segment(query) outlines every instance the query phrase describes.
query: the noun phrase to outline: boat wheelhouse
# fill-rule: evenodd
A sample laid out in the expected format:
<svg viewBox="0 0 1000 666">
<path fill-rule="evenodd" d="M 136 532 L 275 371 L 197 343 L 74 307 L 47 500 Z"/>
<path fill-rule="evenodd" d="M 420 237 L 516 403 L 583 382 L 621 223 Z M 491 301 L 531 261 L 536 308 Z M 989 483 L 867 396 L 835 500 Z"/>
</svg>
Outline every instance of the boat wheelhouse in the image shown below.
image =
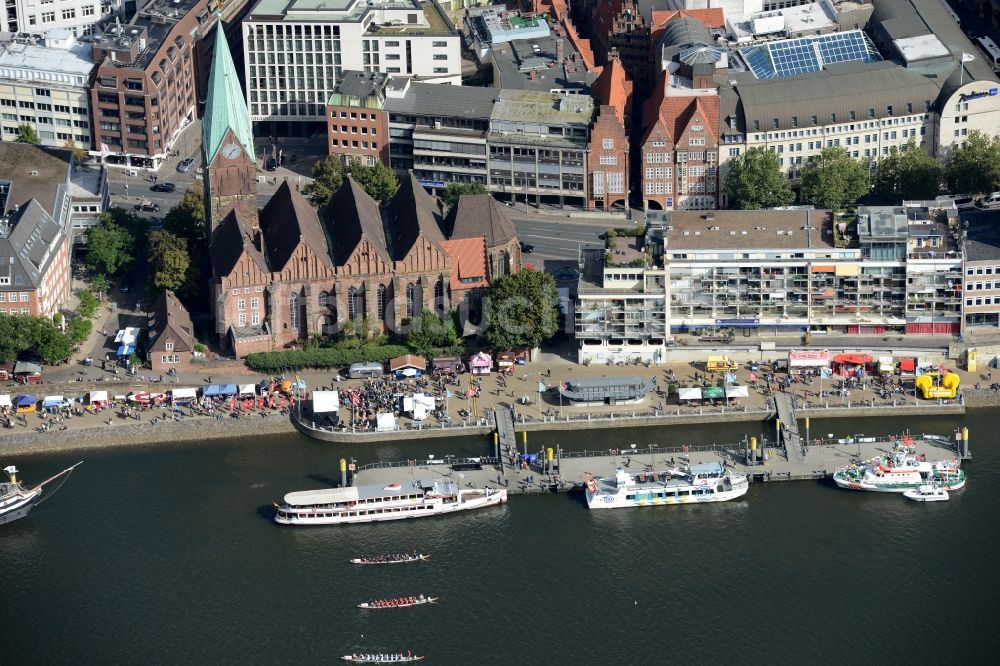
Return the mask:
<svg viewBox="0 0 1000 666">
<path fill-rule="evenodd" d="M 864 461 L 841 467 L 836 470 L 833 477 L 836 484 L 841 488 L 866 491 L 903 493 L 927 484 L 935 484 L 947 491 L 957 490 L 965 486 L 966 476 L 957 459 L 934 462 L 928 462 L 925 455 L 917 455 L 913 440 L 905 436 L 889 453 Z"/>
<path fill-rule="evenodd" d="M 507 489 L 477 488 L 461 488 L 451 480 L 438 480 L 428 484 L 417 480 L 404 483 L 395 483 L 384 486 L 358 486 L 288 493 L 284 498 L 284 503 L 276 506 L 275 522 L 282 524 L 303 525 L 322 525 L 376 522 L 424 517 L 498 505 L 507 501 Z"/>
<path fill-rule="evenodd" d="M 586 485 L 586 497 L 589 509 L 620 508 L 677 504 L 719 502 L 731 500 L 745 495 L 749 488 L 749 482 L 745 475 L 732 474 L 719 463 L 711 464 L 688 465 L 661 472 L 648 472 L 632 475 L 619 468 L 613 478 L 593 477 L 588 479 Z"/>
</svg>

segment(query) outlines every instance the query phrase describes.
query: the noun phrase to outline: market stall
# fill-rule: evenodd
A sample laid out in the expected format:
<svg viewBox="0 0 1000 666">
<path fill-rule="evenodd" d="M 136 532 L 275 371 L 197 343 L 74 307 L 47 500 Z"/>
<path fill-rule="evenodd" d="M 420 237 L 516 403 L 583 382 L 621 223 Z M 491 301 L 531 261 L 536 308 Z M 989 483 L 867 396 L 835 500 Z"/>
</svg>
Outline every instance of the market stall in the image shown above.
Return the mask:
<svg viewBox="0 0 1000 666">
<path fill-rule="evenodd" d="M 864 377 L 867 373 L 867 366 L 873 362 L 874 358 L 868 354 L 860 353 L 845 353 L 834 356 L 832 360 L 836 373 L 843 377 L 855 376 L 856 377 Z"/>
<path fill-rule="evenodd" d="M 678 389 L 678 400 L 683 401 L 702 400 L 702 389 L 697 387 L 690 387 L 688 388 L 682 387 Z"/>
<path fill-rule="evenodd" d="M 818 372 L 823 368 L 827 368 L 830 366 L 831 358 L 830 352 L 826 350 L 803 350 L 799 351 L 790 351 L 788 355 L 788 372 L 795 374 Z"/>
<path fill-rule="evenodd" d="M 490 354 L 483 352 L 478 352 L 469 359 L 468 365 L 470 373 L 474 375 L 487 375 L 491 373 L 493 366 L 493 360 Z"/>
<path fill-rule="evenodd" d="M 312 393 L 312 411 L 316 414 L 322 413 L 339 412 L 339 392 L 335 390 L 331 391 L 314 390 Z"/>
</svg>

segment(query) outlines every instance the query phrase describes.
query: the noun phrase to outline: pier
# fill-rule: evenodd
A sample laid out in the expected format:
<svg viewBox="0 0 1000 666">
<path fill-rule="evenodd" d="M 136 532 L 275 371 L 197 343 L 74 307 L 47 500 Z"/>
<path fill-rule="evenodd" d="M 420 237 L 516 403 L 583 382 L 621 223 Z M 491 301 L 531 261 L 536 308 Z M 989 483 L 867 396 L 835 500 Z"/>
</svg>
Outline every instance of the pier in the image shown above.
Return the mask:
<svg viewBox="0 0 1000 666">
<path fill-rule="evenodd" d="M 505 462 L 512 468 L 516 467 L 518 456 L 516 433 L 513 415 L 510 409 L 502 406 L 498 406 L 493 410 L 495 427 L 495 436 L 497 441 L 499 462 L 502 468 Z"/>
<path fill-rule="evenodd" d="M 361 485 L 383 485 L 414 480 L 429 481 L 448 477 L 462 486 L 505 488 L 512 494 L 540 494 L 581 489 L 586 475 L 611 476 L 619 466 L 632 473 L 662 471 L 684 462 L 693 464 L 718 463 L 757 482 L 817 480 L 831 477 L 838 467 L 888 453 L 896 443 L 894 438 L 859 437 L 819 440 L 798 456 L 783 456 L 780 444 L 766 441 L 761 443 L 760 455 L 753 455 L 746 441 L 733 445 L 687 446 L 636 448 L 633 444 L 621 449 L 576 452 L 557 450 L 550 463 L 544 451 L 539 452 L 534 462 L 518 467 L 506 467 L 495 457 L 467 458 L 446 457 L 422 460 L 384 461 L 359 467 L 354 482 Z M 963 443 L 956 432 L 953 438 L 930 435 L 914 436 L 917 454 L 927 454 L 928 461 L 969 457 L 967 440 Z"/>
<path fill-rule="evenodd" d="M 804 462 L 804 452 L 796 418 L 793 398 L 790 394 L 783 392 L 776 392 L 772 398 L 777 416 L 778 423 L 778 433 L 786 451 L 786 457 L 790 460 L 794 458 L 798 463 Z"/>
</svg>

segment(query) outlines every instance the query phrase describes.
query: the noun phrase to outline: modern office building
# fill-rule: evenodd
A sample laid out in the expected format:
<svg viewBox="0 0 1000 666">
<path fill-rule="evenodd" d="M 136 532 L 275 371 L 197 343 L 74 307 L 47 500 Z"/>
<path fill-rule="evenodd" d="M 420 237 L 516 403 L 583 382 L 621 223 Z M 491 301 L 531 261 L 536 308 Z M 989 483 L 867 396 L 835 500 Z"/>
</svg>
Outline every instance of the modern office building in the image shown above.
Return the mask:
<svg viewBox="0 0 1000 666">
<path fill-rule="evenodd" d="M 90 47 L 77 42 L 70 31 L 50 31 L 45 37 L 24 36 L 0 41 L 0 136 L 5 141 L 17 141 L 21 125 L 31 126 L 44 146 L 65 147 L 71 142 L 77 146 L 89 150 L 92 146 L 92 134 L 89 95 L 89 81 L 94 65 Z"/>
<path fill-rule="evenodd" d="M 245 77 L 250 114 L 258 134 L 264 136 L 304 136 L 326 132 L 326 106 L 343 72 L 349 69 L 410 77 L 422 82 L 461 85 L 461 38 L 445 12 L 436 1 L 406 0 L 261 0 L 252 8 L 243 24 Z"/>
<path fill-rule="evenodd" d="M 77 37 L 92 34 L 97 23 L 109 18 L 116 12 L 121 11 L 123 4 L 122 0 L 62 0 L 57 3 L 52 0 L 6 0 L 0 8 L 0 32 L 31 34 L 37 34 L 56 29 L 66 29 Z"/>
<path fill-rule="evenodd" d="M 963 270 L 957 218 L 944 211 L 923 208 L 861 207 L 856 218 L 832 218 L 830 212 L 810 209 L 779 211 L 650 212 L 645 236 L 611 238 L 605 247 L 582 249 L 583 268 L 575 311 L 580 361 L 612 362 L 637 358 L 660 363 L 667 357 L 665 344 L 671 333 L 723 326 L 762 332 L 798 332 L 854 334 L 956 334 L 960 333 Z"/>
</svg>

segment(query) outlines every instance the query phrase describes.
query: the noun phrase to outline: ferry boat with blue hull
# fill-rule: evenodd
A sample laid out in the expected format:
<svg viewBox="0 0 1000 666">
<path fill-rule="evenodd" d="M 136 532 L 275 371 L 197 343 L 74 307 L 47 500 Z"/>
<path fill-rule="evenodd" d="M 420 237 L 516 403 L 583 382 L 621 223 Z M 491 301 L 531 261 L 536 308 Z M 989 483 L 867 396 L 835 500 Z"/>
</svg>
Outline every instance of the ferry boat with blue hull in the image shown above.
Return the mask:
<svg viewBox="0 0 1000 666">
<path fill-rule="evenodd" d="M 438 480 L 427 484 L 417 481 L 390 484 L 385 486 L 354 486 L 310 491 L 292 492 L 285 495 L 283 505 L 276 504 L 275 523 L 291 525 L 329 525 L 378 522 L 426 517 L 504 504 L 507 499 L 507 489 L 481 488 L 460 488 L 456 482 L 449 480 Z"/>
<path fill-rule="evenodd" d="M 664 505 L 719 502 L 733 500 L 746 494 L 749 488 L 749 482 L 746 476 L 729 472 L 722 464 L 689 465 L 662 472 L 629 474 L 622 468 L 617 469 L 614 478 L 592 477 L 586 481 L 586 497 L 589 509 L 627 508 Z"/>
</svg>

